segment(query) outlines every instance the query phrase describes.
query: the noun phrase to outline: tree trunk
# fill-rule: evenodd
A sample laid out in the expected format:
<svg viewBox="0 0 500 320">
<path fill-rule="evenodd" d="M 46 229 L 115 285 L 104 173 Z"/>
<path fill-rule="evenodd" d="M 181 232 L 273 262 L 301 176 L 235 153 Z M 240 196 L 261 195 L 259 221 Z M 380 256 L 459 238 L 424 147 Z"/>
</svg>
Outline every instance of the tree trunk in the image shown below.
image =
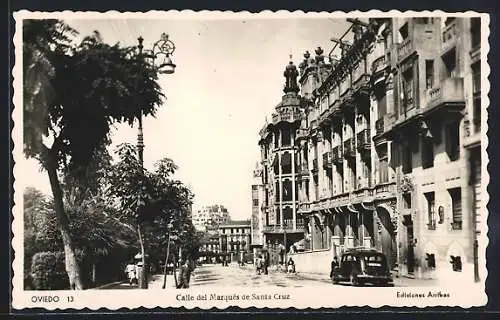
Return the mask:
<svg viewBox="0 0 500 320">
<path fill-rule="evenodd" d="M 62 193 L 59 181 L 57 175 L 57 163 L 51 159 L 47 166 L 47 170 L 54 199 L 55 209 L 58 227 L 62 238 L 65 255 L 65 268 L 68 275 L 71 290 L 83 290 L 83 285 L 81 279 L 79 266 L 76 257 L 69 229 L 69 221 L 64 209 Z"/>
<path fill-rule="evenodd" d="M 167 250 L 165 262 L 164 271 L 164 280 L 163 284 L 162 289 L 165 289 L 166 287 L 167 281 L 167 276 L 168 268 L 167 270 L 168 265 L 168 261 L 170 248 L 170 232 L 168 235 Z"/>
<path fill-rule="evenodd" d="M 142 236 L 140 223 L 137 228 L 138 234 L 141 250 L 141 254 L 142 268 L 140 269 L 138 283 L 139 281 L 139 288 L 142 289 L 147 289 L 148 287 L 147 275 L 146 268 L 144 241 Z"/>
</svg>

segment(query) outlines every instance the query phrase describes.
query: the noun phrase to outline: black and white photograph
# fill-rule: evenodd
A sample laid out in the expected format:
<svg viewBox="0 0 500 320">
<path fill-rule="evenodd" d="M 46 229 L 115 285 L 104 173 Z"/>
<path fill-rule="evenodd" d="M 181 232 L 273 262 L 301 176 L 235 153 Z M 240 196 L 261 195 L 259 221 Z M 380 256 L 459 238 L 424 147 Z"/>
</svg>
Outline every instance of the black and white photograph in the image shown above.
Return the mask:
<svg viewBox="0 0 500 320">
<path fill-rule="evenodd" d="M 40 12 L 16 11 L 14 86 L 14 217 L 13 308 L 71 308 L 170 307 L 203 308 L 236 306 L 316 308 L 350 306 L 480 306 L 485 304 L 488 181 L 487 164 L 488 51 L 489 15 L 476 13 L 414 12 L 409 13 L 376 11 L 351 13 L 160 11 L 145 13 Z"/>
</svg>

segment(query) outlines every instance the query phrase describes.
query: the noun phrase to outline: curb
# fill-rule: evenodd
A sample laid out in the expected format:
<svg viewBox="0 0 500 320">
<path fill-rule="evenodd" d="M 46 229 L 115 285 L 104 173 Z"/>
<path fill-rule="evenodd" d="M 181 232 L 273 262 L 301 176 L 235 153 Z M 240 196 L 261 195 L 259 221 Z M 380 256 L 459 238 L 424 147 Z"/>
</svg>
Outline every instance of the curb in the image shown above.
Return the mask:
<svg viewBox="0 0 500 320">
<path fill-rule="evenodd" d="M 114 282 L 102 285 L 98 287 L 92 288 L 92 290 L 99 289 L 106 289 L 104 288 L 116 285 L 127 282 L 125 281 L 118 281 Z"/>
</svg>

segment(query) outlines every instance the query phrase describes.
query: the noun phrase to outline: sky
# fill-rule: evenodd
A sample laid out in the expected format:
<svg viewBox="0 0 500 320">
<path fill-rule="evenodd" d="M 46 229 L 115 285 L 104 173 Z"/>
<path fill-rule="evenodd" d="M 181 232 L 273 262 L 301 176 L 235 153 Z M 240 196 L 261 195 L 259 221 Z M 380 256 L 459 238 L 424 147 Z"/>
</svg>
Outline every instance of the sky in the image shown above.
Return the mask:
<svg viewBox="0 0 500 320">
<path fill-rule="evenodd" d="M 260 155 L 258 144 L 258 133 L 281 100 L 284 81 L 283 72 L 291 57 L 297 66 L 303 58 L 303 53 L 308 49 L 314 56 L 314 48 L 321 46 L 327 55 L 333 45 L 329 38 L 342 36 L 349 24 L 342 18 L 280 18 L 210 19 L 193 17 L 188 19 L 64 19 L 67 23 L 81 33 L 80 38 L 98 30 L 105 42 L 112 44 L 119 42 L 124 45 L 135 45 L 139 36 L 143 36 L 145 49 L 151 48 L 162 32 L 168 33 L 176 48 L 171 59 L 177 66 L 174 74 L 160 76 L 160 84 L 167 98 L 155 118 L 146 118 L 143 123 L 145 144 L 144 165 L 152 170 L 154 162 L 164 157 L 170 157 L 180 167 L 174 178 L 182 180 L 195 194 L 193 210 L 205 205 L 222 204 L 228 209 L 233 219 L 246 219 L 251 217 L 251 194 L 252 174 Z M 30 177 L 29 184 L 51 195 L 47 174 L 40 171 L 37 161 L 21 159 L 18 163 Z M 124 142 L 136 143 L 137 129 L 123 125 L 115 128 L 112 133 L 112 147 Z"/>
</svg>

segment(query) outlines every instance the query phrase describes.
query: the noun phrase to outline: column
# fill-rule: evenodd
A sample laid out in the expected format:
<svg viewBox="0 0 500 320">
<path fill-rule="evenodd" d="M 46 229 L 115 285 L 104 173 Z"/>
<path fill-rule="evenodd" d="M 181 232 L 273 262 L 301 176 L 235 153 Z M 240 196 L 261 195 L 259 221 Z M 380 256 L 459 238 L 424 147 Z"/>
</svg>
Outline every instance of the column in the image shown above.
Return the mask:
<svg viewBox="0 0 500 320">
<path fill-rule="evenodd" d="M 295 150 L 292 150 L 291 154 L 292 168 L 292 219 L 292 224 L 293 230 L 296 230 L 296 204 L 297 204 L 295 191 L 296 189 L 296 177 L 295 172 L 296 174 L 295 161 Z"/>
</svg>

